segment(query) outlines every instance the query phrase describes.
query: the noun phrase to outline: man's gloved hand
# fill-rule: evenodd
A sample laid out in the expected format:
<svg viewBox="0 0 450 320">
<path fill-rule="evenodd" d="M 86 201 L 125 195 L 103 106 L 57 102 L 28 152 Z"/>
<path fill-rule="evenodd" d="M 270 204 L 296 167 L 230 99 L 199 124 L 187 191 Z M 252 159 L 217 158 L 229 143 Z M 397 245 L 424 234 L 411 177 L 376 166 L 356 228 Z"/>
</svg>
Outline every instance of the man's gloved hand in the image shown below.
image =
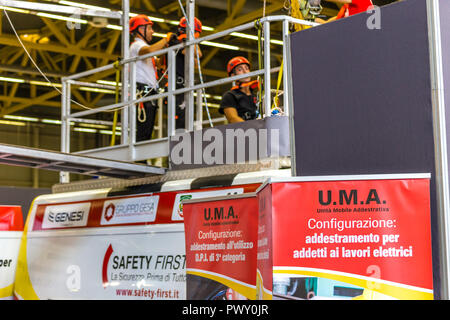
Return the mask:
<svg viewBox="0 0 450 320">
<path fill-rule="evenodd" d="M 168 32 L 166 36 L 166 40 L 169 46 L 173 45 L 178 43 L 177 36 L 175 33 L 169 32 Z"/>
</svg>

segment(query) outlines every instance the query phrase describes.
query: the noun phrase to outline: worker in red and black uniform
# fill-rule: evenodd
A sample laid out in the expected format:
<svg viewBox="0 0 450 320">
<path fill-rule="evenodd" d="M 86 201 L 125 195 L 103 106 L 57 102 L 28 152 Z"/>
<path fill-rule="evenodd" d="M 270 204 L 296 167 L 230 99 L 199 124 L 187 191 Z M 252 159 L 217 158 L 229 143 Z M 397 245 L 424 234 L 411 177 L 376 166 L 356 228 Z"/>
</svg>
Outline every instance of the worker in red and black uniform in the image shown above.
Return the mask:
<svg viewBox="0 0 450 320">
<path fill-rule="evenodd" d="M 316 18 L 316 22 L 320 23 L 329 22 L 350 16 L 360 13 L 364 12 L 373 8 L 372 0 L 325 0 L 331 2 L 338 4 L 343 4 L 337 16 L 329 19 L 325 21 L 319 18 Z"/>
<path fill-rule="evenodd" d="M 233 87 L 223 95 L 219 110 L 220 113 L 225 115 L 229 123 L 233 123 L 256 119 L 258 114 L 257 99 L 256 92 L 259 87 L 258 80 L 252 81 L 250 77 L 236 81 L 236 86 Z M 231 59 L 227 65 L 227 71 L 229 76 L 234 76 L 244 74 L 250 72 L 250 62 L 245 57 L 239 56 Z"/>
<path fill-rule="evenodd" d="M 185 84 L 185 54 L 186 48 L 176 54 L 176 89 L 184 88 Z M 175 120 L 176 129 L 185 129 L 185 101 L 184 94 L 179 94 L 175 96 L 176 112 Z M 187 21 L 185 17 L 180 19 L 180 20 L 176 34 L 176 36 L 171 36 L 169 32 L 167 37 L 169 40 L 169 46 L 175 45 L 181 43 L 182 41 L 186 41 L 187 37 L 186 31 L 187 27 Z M 194 37 L 197 38 L 199 37 L 202 31 L 202 24 L 200 20 L 194 17 Z M 196 44 L 194 54 L 194 62 L 195 68 L 197 65 L 197 51 L 200 59 L 202 57 L 202 53 L 198 45 Z"/>
<path fill-rule="evenodd" d="M 129 22 L 129 30 L 134 39 L 130 47 L 130 57 L 136 57 L 160 50 L 167 46 L 168 39 L 164 38 L 154 44 L 150 44 L 154 32 L 152 27 L 153 23 L 146 15 L 138 15 L 131 18 Z M 159 59 L 154 57 L 143 60 L 136 61 L 136 84 L 138 92 L 144 95 L 156 94 L 158 89 L 157 73 L 157 69 L 159 65 Z M 157 108 L 156 101 L 149 101 L 139 104 L 136 114 L 136 125 L 137 129 L 136 136 L 136 141 L 142 141 L 151 139 L 155 121 Z"/>
</svg>

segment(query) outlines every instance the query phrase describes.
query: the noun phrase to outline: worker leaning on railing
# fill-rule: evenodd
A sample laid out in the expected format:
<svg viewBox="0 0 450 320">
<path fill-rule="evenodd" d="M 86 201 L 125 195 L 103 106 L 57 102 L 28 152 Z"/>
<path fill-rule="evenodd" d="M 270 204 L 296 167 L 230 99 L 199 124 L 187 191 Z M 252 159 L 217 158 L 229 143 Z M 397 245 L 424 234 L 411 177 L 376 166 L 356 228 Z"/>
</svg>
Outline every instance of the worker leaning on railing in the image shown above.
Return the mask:
<svg viewBox="0 0 450 320">
<path fill-rule="evenodd" d="M 236 81 L 236 86 L 233 87 L 223 95 L 219 110 L 220 113 L 225 115 L 229 123 L 241 122 L 256 119 L 258 115 L 257 110 L 257 100 L 256 91 L 259 87 L 259 82 L 256 80 L 252 81 L 250 77 Z M 227 71 L 229 76 L 234 76 L 249 73 L 251 65 L 245 57 L 239 56 L 231 59 L 227 65 Z"/>
<path fill-rule="evenodd" d="M 129 30 L 134 39 L 130 47 L 130 57 L 136 57 L 160 50 L 167 46 L 170 39 L 164 38 L 154 44 L 150 44 L 154 32 L 152 27 L 154 23 L 145 15 L 138 15 L 129 19 Z M 156 57 L 136 61 L 136 85 L 138 93 L 138 97 L 146 95 L 157 94 L 158 88 L 158 79 L 157 70 L 160 66 L 160 59 Z M 139 104 L 136 114 L 136 125 L 137 129 L 136 136 L 136 141 L 151 140 L 155 121 L 156 113 L 158 107 L 156 103 L 152 101 L 148 101 Z"/>
</svg>

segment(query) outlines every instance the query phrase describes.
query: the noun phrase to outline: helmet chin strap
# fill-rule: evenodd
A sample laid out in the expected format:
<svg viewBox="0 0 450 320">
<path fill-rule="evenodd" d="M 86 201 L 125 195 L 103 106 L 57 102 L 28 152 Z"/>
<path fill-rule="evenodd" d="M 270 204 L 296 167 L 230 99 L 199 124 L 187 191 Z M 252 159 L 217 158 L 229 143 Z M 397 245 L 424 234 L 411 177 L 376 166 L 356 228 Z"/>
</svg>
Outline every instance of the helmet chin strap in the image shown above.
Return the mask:
<svg viewBox="0 0 450 320">
<path fill-rule="evenodd" d="M 249 81 L 242 82 L 240 81 L 236 81 L 237 83 L 237 85 L 231 88 L 231 90 L 238 89 L 240 89 L 244 87 L 248 87 L 252 90 L 258 89 L 259 87 L 259 81 L 257 80 L 251 80 Z"/>
<path fill-rule="evenodd" d="M 142 34 L 140 30 L 139 31 L 139 27 L 137 31 L 137 32 L 149 46 L 150 44 L 150 43 L 147 39 L 146 34 L 147 36 L 147 28 L 145 25 L 144 28 L 145 26 L 144 30 L 144 34 Z"/>
</svg>

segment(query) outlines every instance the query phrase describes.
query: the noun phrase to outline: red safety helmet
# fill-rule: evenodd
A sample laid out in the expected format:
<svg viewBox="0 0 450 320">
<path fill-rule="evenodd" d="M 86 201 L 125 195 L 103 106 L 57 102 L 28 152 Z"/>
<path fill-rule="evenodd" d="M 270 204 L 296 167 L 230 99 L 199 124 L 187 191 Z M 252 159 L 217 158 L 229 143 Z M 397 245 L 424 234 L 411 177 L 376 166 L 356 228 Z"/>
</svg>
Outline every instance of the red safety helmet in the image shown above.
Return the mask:
<svg viewBox="0 0 450 320">
<path fill-rule="evenodd" d="M 153 25 L 153 23 L 149 18 L 148 16 L 141 14 L 131 18 L 129 21 L 129 29 L 130 33 L 134 32 L 138 27 L 148 25 Z"/>
<path fill-rule="evenodd" d="M 245 57 L 239 56 L 237 57 L 235 57 L 230 60 L 227 65 L 227 72 L 229 76 L 230 76 L 232 72 L 235 67 L 241 64 L 247 64 L 250 69 L 250 63 Z"/>
<path fill-rule="evenodd" d="M 202 24 L 200 20 L 195 17 L 194 18 L 194 28 L 195 32 L 201 33 L 202 31 Z M 187 24 L 186 20 L 187 21 L 185 17 L 182 17 L 180 20 L 179 24 L 179 28 L 186 30 Z"/>
</svg>

